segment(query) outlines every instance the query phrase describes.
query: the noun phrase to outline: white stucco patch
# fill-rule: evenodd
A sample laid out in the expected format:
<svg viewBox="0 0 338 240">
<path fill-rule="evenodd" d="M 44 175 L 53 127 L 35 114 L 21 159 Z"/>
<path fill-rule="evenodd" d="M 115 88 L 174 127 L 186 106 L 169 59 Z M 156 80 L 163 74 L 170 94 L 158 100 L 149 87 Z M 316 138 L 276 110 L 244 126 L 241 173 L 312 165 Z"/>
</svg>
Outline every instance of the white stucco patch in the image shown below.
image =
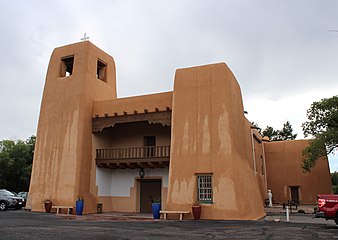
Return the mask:
<svg viewBox="0 0 338 240">
<path fill-rule="evenodd" d="M 139 176 L 139 169 L 127 169 L 121 170 L 123 169 L 116 170 L 100 168 L 96 167 L 96 183 L 98 187 L 98 196 L 103 196 L 130 197 L 130 189 L 134 186 L 135 178 Z M 168 167 L 163 169 L 145 169 L 146 178 L 149 177 L 157 177 L 162 178 L 162 187 L 168 187 Z"/>
<path fill-rule="evenodd" d="M 130 188 L 135 186 L 134 185 L 135 177 L 138 176 L 138 170 L 136 169 L 127 169 L 123 170 L 112 170 L 111 173 L 111 196 L 115 196 L 128 197 L 130 196 Z"/>
<path fill-rule="evenodd" d="M 233 181 L 229 178 L 225 177 L 220 177 L 219 186 L 218 186 L 213 189 L 214 193 L 214 200 L 218 205 L 219 209 L 233 210 L 237 209 L 235 189 Z"/>
<path fill-rule="evenodd" d="M 193 176 L 189 179 L 181 180 L 182 181 L 175 180 L 173 185 L 173 189 L 171 195 L 171 201 L 178 204 L 182 204 L 187 203 L 187 200 L 192 198 L 193 193 L 195 184 L 195 176 Z"/>
<path fill-rule="evenodd" d="M 208 122 L 208 116 L 206 115 L 203 122 L 203 126 L 202 143 L 203 141 L 202 148 L 202 153 L 204 154 L 208 154 L 210 150 L 210 134 Z"/>
<path fill-rule="evenodd" d="M 187 154 L 189 149 L 189 125 L 187 120 L 186 120 L 184 125 L 183 134 L 182 143 L 182 147 L 183 153 Z"/>
<path fill-rule="evenodd" d="M 98 187 L 98 196 L 110 196 L 111 194 L 111 171 L 110 169 L 102 168 L 98 168 L 96 165 L 96 184 Z"/>
<path fill-rule="evenodd" d="M 231 151 L 231 142 L 229 134 L 229 129 L 228 116 L 226 111 L 224 111 L 222 115 L 220 115 L 218 122 L 218 135 L 220 143 L 220 151 L 224 153 L 230 153 Z"/>
</svg>

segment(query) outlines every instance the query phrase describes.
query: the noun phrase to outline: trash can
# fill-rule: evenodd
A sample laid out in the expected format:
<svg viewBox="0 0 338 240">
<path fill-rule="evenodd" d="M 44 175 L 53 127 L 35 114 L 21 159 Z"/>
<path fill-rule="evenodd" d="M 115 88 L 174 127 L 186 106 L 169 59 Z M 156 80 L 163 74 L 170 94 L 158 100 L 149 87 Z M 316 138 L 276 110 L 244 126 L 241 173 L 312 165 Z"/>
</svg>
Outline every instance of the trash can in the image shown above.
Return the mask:
<svg viewBox="0 0 338 240">
<path fill-rule="evenodd" d="M 97 213 L 102 213 L 102 203 L 98 203 L 97 206 Z"/>
</svg>

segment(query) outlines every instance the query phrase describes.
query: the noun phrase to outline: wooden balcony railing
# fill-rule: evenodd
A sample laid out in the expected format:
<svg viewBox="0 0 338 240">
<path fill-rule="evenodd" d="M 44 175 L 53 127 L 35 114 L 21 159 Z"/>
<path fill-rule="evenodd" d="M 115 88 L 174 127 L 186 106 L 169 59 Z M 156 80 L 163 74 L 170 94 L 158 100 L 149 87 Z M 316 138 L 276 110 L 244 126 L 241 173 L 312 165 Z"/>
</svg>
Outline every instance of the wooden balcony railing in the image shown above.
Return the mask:
<svg viewBox="0 0 338 240">
<path fill-rule="evenodd" d="M 101 149 L 97 149 L 96 152 L 96 160 L 109 160 L 134 159 L 138 159 L 169 158 L 170 156 L 170 146 L 148 146 L 146 147 L 135 147 L 121 148 Z"/>
</svg>

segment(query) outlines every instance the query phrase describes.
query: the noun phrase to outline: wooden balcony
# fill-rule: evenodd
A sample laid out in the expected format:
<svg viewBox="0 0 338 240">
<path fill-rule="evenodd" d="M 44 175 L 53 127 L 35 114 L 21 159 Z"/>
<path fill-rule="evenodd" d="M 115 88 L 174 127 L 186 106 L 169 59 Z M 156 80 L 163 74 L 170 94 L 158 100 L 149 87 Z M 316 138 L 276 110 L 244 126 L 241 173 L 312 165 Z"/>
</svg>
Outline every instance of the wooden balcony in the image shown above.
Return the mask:
<svg viewBox="0 0 338 240">
<path fill-rule="evenodd" d="M 170 146 L 149 146 L 147 147 L 138 147 L 122 148 L 100 149 L 96 149 L 96 163 L 98 167 L 108 168 L 115 169 L 124 169 L 128 168 L 132 169 L 139 168 L 164 168 L 169 166 L 170 154 Z"/>
</svg>

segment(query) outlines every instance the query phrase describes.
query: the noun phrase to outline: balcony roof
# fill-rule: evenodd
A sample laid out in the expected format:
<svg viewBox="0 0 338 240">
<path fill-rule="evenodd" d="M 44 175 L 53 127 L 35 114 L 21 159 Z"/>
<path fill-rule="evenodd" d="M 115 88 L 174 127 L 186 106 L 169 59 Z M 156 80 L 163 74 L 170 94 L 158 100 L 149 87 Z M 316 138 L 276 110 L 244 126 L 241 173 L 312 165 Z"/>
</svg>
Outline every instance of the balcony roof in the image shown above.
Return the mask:
<svg viewBox="0 0 338 240">
<path fill-rule="evenodd" d="M 102 117 L 97 117 L 92 119 L 92 132 L 100 132 L 105 128 L 114 127 L 116 123 L 120 123 L 139 122 L 146 121 L 150 123 L 150 124 L 155 123 L 159 123 L 163 125 L 164 126 L 170 126 L 171 124 L 171 111 L 169 108 L 165 111 L 160 111 L 157 108 L 157 112 L 151 112 L 145 111 L 145 113 L 141 113 L 135 112 L 136 113 L 129 115 L 130 114 L 126 113 L 123 115 L 108 116 Z"/>
<path fill-rule="evenodd" d="M 127 169 L 148 168 L 162 168 L 169 167 L 169 158 L 151 158 L 147 159 L 125 159 L 115 160 L 117 159 L 109 160 L 98 160 L 97 158 L 96 162 L 97 166 L 101 168 L 120 169 Z"/>
</svg>

